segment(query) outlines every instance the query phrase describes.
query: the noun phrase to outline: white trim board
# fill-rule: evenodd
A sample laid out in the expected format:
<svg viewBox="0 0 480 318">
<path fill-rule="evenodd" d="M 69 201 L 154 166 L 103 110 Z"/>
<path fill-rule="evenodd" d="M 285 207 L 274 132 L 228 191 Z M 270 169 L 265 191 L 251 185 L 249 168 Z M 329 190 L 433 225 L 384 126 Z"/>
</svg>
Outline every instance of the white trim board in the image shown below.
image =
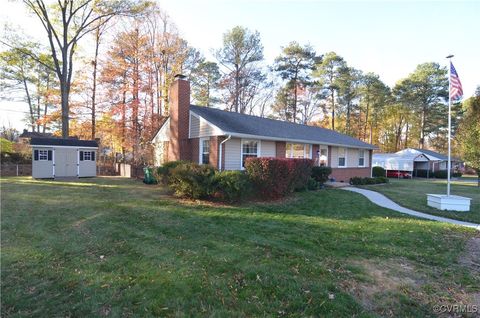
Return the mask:
<svg viewBox="0 0 480 318">
<path fill-rule="evenodd" d="M 33 149 L 35 147 L 53 148 L 71 148 L 88 149 L 98 149 L 98 147 L 92 147 L 74 146 L 67 146 L 49 145 L 31 145 Z"/>
</svg>

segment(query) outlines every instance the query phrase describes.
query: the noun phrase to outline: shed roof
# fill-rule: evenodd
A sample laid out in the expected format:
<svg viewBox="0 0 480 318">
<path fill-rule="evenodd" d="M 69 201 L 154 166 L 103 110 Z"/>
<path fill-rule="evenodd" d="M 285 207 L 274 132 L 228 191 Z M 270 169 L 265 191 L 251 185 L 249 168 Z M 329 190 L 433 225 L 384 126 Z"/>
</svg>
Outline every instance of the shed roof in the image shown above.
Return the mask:
<svg viewBox="0 0 480 318">
<path fill-rule="evenodd" d="M 328 129 L 319 127 L 293 123 L 232 112 L 217 109 L 191 105 L 190 110 L 222 130 L 227 134 L 247 135 L 274 138 L 280 140 L 302 141 L 316 143 L 320 143 L 370 149 L 376 149 L 376 146 L 369 144 L 347 135 Z"/>
<path fill-rule="evenodd" d="M 61 146 L 84 147 L 94 147 L 98 148 L 98 144 L 97 141 L 93 140 L 84 140 L 74 139 L 68 138 L 70 139 L 52 138 L 32 138 L 30 144 L 35 146 Z"/>
<path fill-rule="evenodd" d="M 417 151 L 422 153 L 428 156 L 434 157 L 439 159 L 442 160 L 448 160 L 448 156 L 434 151 L 430 150 L 423 149 L 413 148 L 414 149 Z"/>
</svg>

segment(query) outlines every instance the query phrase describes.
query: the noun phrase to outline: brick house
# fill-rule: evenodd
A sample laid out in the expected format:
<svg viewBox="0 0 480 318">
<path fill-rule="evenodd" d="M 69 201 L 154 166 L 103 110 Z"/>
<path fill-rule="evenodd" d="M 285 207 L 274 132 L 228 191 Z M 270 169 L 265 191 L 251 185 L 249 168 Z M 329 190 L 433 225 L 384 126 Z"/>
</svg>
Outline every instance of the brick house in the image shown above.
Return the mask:
<svg viewBox="0 0 480 318">
<path fill-rule="evenodd" d="M 339 181 L 347 181 L 354 176 L 371 177 L 372 152 L 377 147 L 333 130 L 225 111 L 217 109 L 190 105 L 190 83 L 179 75 L 171 87 L 170 115 L 161 127 L 153 139 L 155 165 L 160 165 L 165 162 L 176 160 L 186 160 L 206 164 L 210 164 L 221 170 L 242 170 L 245 158 L 250 157 L 308 158 L 315 159 L 316 165 L 329 165 L 332 169 L 332 177 Z"/>
</svg>

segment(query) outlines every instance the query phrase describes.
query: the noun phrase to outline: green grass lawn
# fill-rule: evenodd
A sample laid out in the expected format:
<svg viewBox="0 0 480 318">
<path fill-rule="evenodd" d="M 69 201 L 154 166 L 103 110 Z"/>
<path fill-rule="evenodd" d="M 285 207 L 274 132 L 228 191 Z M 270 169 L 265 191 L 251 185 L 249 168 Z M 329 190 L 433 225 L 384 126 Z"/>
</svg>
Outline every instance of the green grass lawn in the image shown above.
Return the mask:
<svg viewBox="0 0 480 318">
<path fill-rule="evenodd" d="M 74 182 L 56 181 L 36 181 L 25 177 L 1 179 L 2 269 L 1 273 L 2 317 L 88 317 L 93 316 L 130 317 L 176 316 L 241 317 L 263 316 L 274 317 L 374 317 L 379 316 L 402 317 L 431 317 L 436 315 L 432 309 L 435 304 L 472 304 L 480 293 L 480 278 L 475 251 L 479 234 L 473 230 L 440 223 L 410 218 L 375 206 L 360 195 L 342 190 L 327 190 L 300 193 L 285 201 L 274 203 L 256 203 L 240 206 L 226 206 L 172 199 L 159 186 L 148 186 L 134 180 L 117 178 L 82 179 Z"/>
<path fill-rule="evenodd" d="M 380 192 L 404 207 L 437 215 L 470 222 L 480 223 L 480 189 L 477 185 L 476 180 L 472 180 L 472 182 L 460 181 L 451 181 L 451 194 L 464 196 L 472 198 L 470 212 L 464 212 L 442 211 L 438 210 L 427 205 L 427 193 L 438 194 L 446 194 L 447 188 L 446 180 L 424 179 L 398 179 L 390 178 L 390 183 L 385 185 L 361 186 L 365 188 Z"/>
</svg>

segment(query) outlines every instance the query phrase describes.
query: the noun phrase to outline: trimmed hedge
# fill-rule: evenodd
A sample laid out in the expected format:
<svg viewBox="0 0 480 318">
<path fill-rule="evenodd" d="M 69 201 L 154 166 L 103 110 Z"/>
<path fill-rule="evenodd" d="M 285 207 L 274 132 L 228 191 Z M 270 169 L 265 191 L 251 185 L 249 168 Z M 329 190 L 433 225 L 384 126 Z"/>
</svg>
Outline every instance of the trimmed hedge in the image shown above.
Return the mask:
<svg viewBox="0 0 480 318">
<path fill-rule="evenodd" d="M 332 171 L 331 167 L 325 166 L 316 166 L 312 168 L 312 170 L 311 177 L 317 182 L 320 184 L 324 184 L 328 179 L 329 175 L 333 172 Z"/>
<path fill-rule="evenodd" d="M 372 168 L 372 176 L 375 177 L 385 177 L 386 175 L 386 170 L 382 167 L 376 166 Z"/>
<path fill-rule="evenodd" d="M 312 170 L 314 161 L 309 159 L 286 159 L 290 161 L 292 166 L 290 172 L 292 176 L 292 187 L 295 191 L 307 189 L 308 182 L 312 174 Z"/>
<path fill-rule="evenodd" d="M 164 163 L 163 165 L 154 169 L 154 176 L 157 181 L 157 182 L 161 182 L 164 184 L 168 184 L 169 182 L 169 178 L 171 174 L 171 171 L 178 166 L 184 164 L 190 164 L 190 162 L 186 161 L 182 161 L 178 160 L 180 161 L 172 161 Z"/>
<path fill-rule="evenodd" d="M 251 194 L 252 186 L 251 182 L 248 176 L 244 172 L 240 171 L 216 171 L 215 174 L 214 186 L 215 188 L 215 197 L 222 201 L 231 202 L 237 202 L 244 198 L 248 197 Z"/>
<path fill-rule="evenodd" d="M 418 177 L 427 178 L 427 177 L 432 178 L 443 179 L 447 179 L 447 170 L 438 170 L 434 172 L 430 170 L 431 171 L 425 170 L 416 170 L 416 172 L 414 172 L 414 176 Z M 451 177 L 461 177 L 462 173 L 457 171 L 451 173 Z"/>
<path fill-rule="evenodd" d="M 386 177 L 376 177 L 372 178 L 368 177 L 361 178 L 363 177 L 352 177 L 349 182 L 352 185 L 367 185 L 376 184 L 389 183 L 389 179 Z"/>
<path fill-rule="evenodd" d="M 432 171 L 426 170 L 417 170 L 412 174 L 416 177 L 426 178 L 429 177 L 433 177 L 433 175 Z"/>
<path fill-rule="evenodd" d="M 306 189 L 310 178 L 313 165 L 313 160 L 307 159 L 266 158 L 260 158 L 252 157 L 246 159 L 245 168 L 250 179 L 260 194 L 264 198 L 277 198 L 282 197 L 292 192 L 296 189 Z"/>
<path fill-rule="evenodd" d="M 155 170 L 155 178 L 165 184 L 178 196 L 193 199 L 216 199 L 228 202 L 238 201 L 250 195 L 254 188 L 260 194 L 260 198 L 265 199 L 282 197 L 296 190 L 313 189 L 318 189 L 318 182 L 311 177 L 312 173 L 313 161 L 309 159 L 252 158 L 248 158 L 245 163 L 246 171 L 219 171 L 209 165 L 201 165 L 194 163 L 182 161 L 175 161 L 166 163 Z"/>
<path fill-rule="evenodd" d="M 447 170 L 440 170 L 436 171 L 432 174 L 430 175 L 436 178 L 443 179 L 447 179 L 447 172 L 448 174 Z"/>
<path fill-rule="evenodd" d="M 209 165 L 201 165 L 194 163 L 184 163 L 178 165 L 170 170 L 168 180 L 168 185 L 174 192 L 178 196 L 193 199 L 202 199 L 209 198 L 215 191 L 215 169 Z"/>
</svg>

